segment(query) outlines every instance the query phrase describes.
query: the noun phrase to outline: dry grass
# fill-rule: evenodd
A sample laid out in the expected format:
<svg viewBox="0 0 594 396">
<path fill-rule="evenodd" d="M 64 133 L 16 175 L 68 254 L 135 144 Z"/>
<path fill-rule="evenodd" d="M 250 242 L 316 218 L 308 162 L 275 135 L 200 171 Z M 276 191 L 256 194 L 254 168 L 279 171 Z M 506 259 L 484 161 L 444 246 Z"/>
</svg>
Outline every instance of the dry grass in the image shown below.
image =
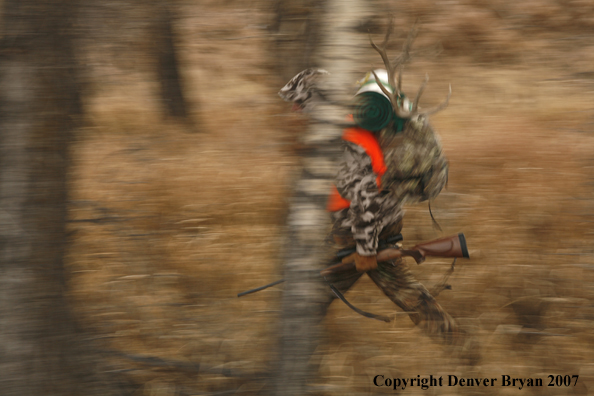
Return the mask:
<svg viewBox="0 0 594 396">
<path fill-rule="evenodd" d="M 594 388 L 594 335 L 592 216 L 593 122 L 591 64 L 594 42 L 578 35 L 571 15 L 580 14 L 579 25 L 592 27 L 588 2 L 535 1 L 519 4 L 504 1 L 432 2 L 410 2 L 398 17 L 405 26 L 418 15 L 426 22 L 420 40 L 429 43 L 441 39 L 445 50 L 438 59 L 418 59 L 405 75 L 405 88 L 411 90 L 427 71 L 432 78 L 424 103 L 438 103 L 451 81 L 454 91 L 450 108 L 434 118 L 451 164 L 450 185 L 433 204 L 434 214 L 446 233 L 465 231 L 473 259 L 460 262 L 450 282 L 453 287 L 438 299 L 473 337 L 472 351 L 452 350 L 424 336 L 365 278 L 348 293 L 348 299 L 364 310 L 396 316 L 392 324 L 382 324 L 358 316 L 343 305 L 334 303 L 326 319 L 328 335 L 312 360 L 319 365 L 317 393 L 326 395 L 388 393 L 372 386 L 372 376 L 406 377 L 453 374 L 470 377 L 541 377 L 551 374 L 581 375 L 577 388 L 538 389 L 534 394 L 586 394 Z M 275 94 L 283 84 L 271 72 L 272 61 L 264 26 L 271 16 L 257 7 L 213 2 L 197 6 L 187 3 L 182 8 L 181 26 L 184 69 L 190 99 L 201 107 L 191 116 L 202 121 L 197 133 L 159 118 L 154 85 L 143 71 L 115 73 L 117 82 L 87 98 L 88 124 L 75 145 L 71 201 L 72 248 L 69 255 L 71 297 L 81 322 L 106 339 L 104 347 L 117 351 L 256 375 L 269 369 L 273 360 L 280 287 L 242 299 L 234 298 L 237 292 L 278 279 L 286 198 L 299 161 L 290 145 L 302 123 Z M 247 394 L 259 394 L 264 383 L 216 374 L 197 374 L 189 369 L 156 367 L 121 356 L 109 359 L 137 385 L 136 395 L 174 395 L 239 388 Z M 437 237 L 425 206 L 408 208 L 404 233 L 408 244 Z M 450 262 L 435 260 L 413 269 L 428 287 L 439 281 Z M 435 388 L 433 394 L 517 394 L 517 388 L 479 388 Z M 411 395 L 427 393 L 416 388 L 404 391 Z"/>
</svg>

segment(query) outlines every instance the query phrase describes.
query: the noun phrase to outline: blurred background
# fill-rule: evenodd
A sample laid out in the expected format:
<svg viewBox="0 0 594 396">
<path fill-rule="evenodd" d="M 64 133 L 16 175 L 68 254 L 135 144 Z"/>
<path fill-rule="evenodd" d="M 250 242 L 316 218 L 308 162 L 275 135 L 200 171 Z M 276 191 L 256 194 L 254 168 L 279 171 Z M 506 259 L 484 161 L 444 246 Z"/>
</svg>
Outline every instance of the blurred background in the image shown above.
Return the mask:
<svg viewBox="0 0 594 396">
<path fill-rule="evenodd" d="M 42 371 L 56 363 L 94 367 L 72 379 L 73 388 L 40 378 L 45 394 L 128 394 L 148 396 L 264 394 L 277 352 L 281 285 L 238 300 L 237 293 L 281 278 L 282 238 L 291 189 L 299 168 L 299 156 L 308 120 L 276 96 L 278 91 L 295 73 L 313 65 L 326 2 L 314 0 L 193 1 L 185 0 L 26 1 L 4 0 L 1 66 L 1 151 L 2 254 L 3 276 L 1 341 L 6 394 L 24 395 L 13 373 Z M 472 259 L 460 261 L 439 301 L 474 339 L 463 351 L 456 351 L 424 335 L 365 277 L 346 294 L 356 307 L 395 318 L 388 324 L 364 318 L 335 301 L 324 320 L 326 334 L 310 361 L 318 368 L 310 386 L 314 395 L 392 394 L 394 390 L 374 387 L 373 376 L 400 377 L 433 376 L 543 378 L 543 388 L 407 388 L 403 394 L 509 394 L 594 395 L 594 252 L 593 241 L 594 189 L 594 3 L 584 0 L 372 1 L 370 10 L 353 29 L 381 40 L 391 13 L 396 19 L 391 51 L 396 55 L 415 21 L 422 23 L 412 63 L 404 70 L 403 90 L 413 96 L 427 73 L 431 79 L 420 105 L 435 106 L 445 97 L 450 83 L 453 93 L 449 107 L 432 118 L 450 162 L 449 184 L 431 206 L 443 233 L 434 228 L 425 204 L 407 208 L 403 233 L 406 246 L 458 232 L 466 233 Z M 432 259 L 412 270 L 428 288 L 440 282 L 451 261 Z M 58 257 L 47 267 L 21 266 L 10 246 L 35 252 L 37 263 L 48 257 L 46 248 Z M 22 201 L 14 201 L 10 181 L 29 171 L 56 183 L 23 184 Z M 368 47 L 357 49 L 361 78 L 369 68 L 382 66 L 380 57 Z M 580 375 L 576 386 L 546 387 L 548 375 Z M 14 335 L 37 320 L 31 338 L 46 340 L 37 345 Z M 75 357 L 38 353 L 63 344 Z M 24 228 L 15 228 L 12 210 L 23 212 Z M 28 234 L 36 246 L 18 244 Z M 34 321 L 26 315 L 47 312 Z M 75 337 L 81 349 L 69 350 Z"/>
</svg>

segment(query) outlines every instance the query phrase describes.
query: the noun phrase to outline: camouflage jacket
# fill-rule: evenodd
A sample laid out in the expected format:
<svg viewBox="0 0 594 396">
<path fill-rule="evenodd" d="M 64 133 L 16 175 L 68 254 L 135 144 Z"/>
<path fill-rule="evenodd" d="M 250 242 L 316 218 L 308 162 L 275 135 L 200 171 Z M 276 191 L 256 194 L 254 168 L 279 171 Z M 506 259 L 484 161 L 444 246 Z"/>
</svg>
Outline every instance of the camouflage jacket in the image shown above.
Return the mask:
<svg viewBox="0 0 594 396">
<path fill-rule="evenodd" d="M 402 221 L 403 213 L 402 204 L 420 202 L 436 197 L 447 182 L 448 163 L 442 153 L 440 142 L 426 119 L 421 115 L 412 120 L 408 121 L 403 132 L 395 134 L 387 130 L 380 131 L 378 139 L 383 152 L 387 170 L 381 181 L 382 191 L 377 188 L 376 174 L 372 171 L 371 159 L 362 147 L 350 142 L 345 142 L 345 148 L 335 183 L 339 193 L 351 203 L 349 208 L 333 213 L 334 221 L 333 234 L 343 234 L 350 231 L 355 242 L 359 254 L 368 256 L 376 254 L 379 237 L 382 231 L 392 226 L 396 226 Z"/>
</svg>

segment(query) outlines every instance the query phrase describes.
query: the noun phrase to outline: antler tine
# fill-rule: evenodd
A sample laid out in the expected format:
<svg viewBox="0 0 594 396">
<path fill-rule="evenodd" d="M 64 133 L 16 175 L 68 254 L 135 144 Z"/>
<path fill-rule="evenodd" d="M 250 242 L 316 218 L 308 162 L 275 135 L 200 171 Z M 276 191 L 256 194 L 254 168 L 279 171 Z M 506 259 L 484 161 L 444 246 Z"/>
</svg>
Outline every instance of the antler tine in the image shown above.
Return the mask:
<svg viewBox="0 0 594 396">
<path fill-rule="evenodd" d="M 419 113 L 427 116 L 433 114 L 434 114 L 442 110 L 447 107 L 452 93 L 451 84 L 449 86 L 449 92 L 444 102 L 443 102 L 438 106 L 434 108 Z"/>
<path fill-rule="evenodd" d="M 407 39 L 403 46 L 403 49 L 402 54 L 404 58 L 402 62 L 406 62 L 410 56 L 410 50 L 412 47 L 412 45 L 418 34 L 418 22 L 415 22 L 415 23 L 409 32 Z"/>
<path fill-rule="evenodd" d="M 393 28 L 394 16 L 390 17 L 388 28 L 386 32 L 383 43 L 382 42 L 382 47 L 385 49 L 388 43 L 389 39 L 390 36 L 393 30 Z"/>
<path fill-rule="evenodd" d="M 379 53 L 382 58 L 388 74 L 388 83 L 393 87 L 395 87 L 394 73 L 396 69 L 397 65 L 392 66 L 387 53 L 387 44 L 393 28 L 393 18 L 390 18 L 389 26 L 383 41 L 381 49 L 374 43 L 370 33 L 369 37 L 371 46 Z"/>
<path fill-rule="evenodd" d="M 419 101 L 422 94 L 429 80 L 429 76 L 426 73 L 424 82 L 422 84 L 419 89 L 416 97 L 413 104 L 412 112 L 415 113 L 417 110 Z"/>
<path fill-rule="evenodd" d="M 387 54 L 387 46 L 393 27 L 393 18 L 390 18 L 389 26 L 382 44 L 382 48 L 379 48 L 373 41 L 371 34 L 369 36 L 370 44 L 380 55 L 386 68 L 388 76 L 388 83 L 393 89 L 396 85 L 394 76 L 397 66 L 398 65 L 392 65 Z M 395 93 L 388 91 L 374 71 L 372 71 L 376 82 L 382 91 L 389 99 L 395 112 L 400 116 L 403 115 L 398 107 L 397 100 Z M 399 94 L 399 89 L 396 94 Z"/>
<path fill-rule="evenodd" d="M 393 75 L 396 73 L 396 69 L 400 63 L 399 61 L 394 65 L 392 65 L 388 56 L 387 49 L 388 41 L 392 32 L 392 27 L 394 23 L 394 18 L 390 18 L 390 23 L 382 44 L 382 48 L 379 48 L 373 41 L 370 33 L 369 38 L 371 45 L 381 56 L 388 73 L 388 82 L 394 91 L 396 85 L 396 81 Z M 372 71 L 374 77 L 377 84 L 385 95 L 389 98 L 395 113 L 398 117 L 403 118 L 411 117 L 409 111 L 404 111 L 398 107 L 398 100 L 397 98 L 400 94 L 400 83 L 401 77 L 398 78 L 398 89 L 391 93 L 384 85 L 374 71 Z"/>
<path fill-rule="evenodd" d="M 388 97 L 397 116 L 401 118 L 407 118 L 411 116 L 411 113 L 404 111 L 398 107 L 397 99 L 396 99 L 395 95 L 385 88 L 383 84 L 381 82 L 375 71 L 372 71 L 378 85 L 384 94 L 386 94 Z"/>
<path fill-rule="evenodd" d="M 402 76 L 403 66 L 409 61 L 411 57 L 410 52 L 413 43 L 417 36 L 418 32 L 417 24 L 418 26 L 418 22 L 417 20 L 409 32 L 406 42 L 404 43 L 402 52 L 395 60 L 396 66 L 399 70 L 398 85 L 398 92 L 402 91 L 401 90 Z"/>
<path fill-rule="evenodd" d="M 376 82 L 384 94 L 387 95 L 391 102 L 394 108 L 397 108 L 397 104 L 396 99 L 393 93 L 392 93 L 387 89 L 385 87 L 375 72 L 376 71 L 372 71 L 373 76 L 374 74 L 375 80 Z"/>
<path fill-rule="evenodd" d="M 383 61 L 385 66 L 388 73 L 388 82 L 393 86 L 392 84 L 394 83 L 393 78 L 393 70 L 390 64 L 390 62 L 387 55 L 385 45 L 384 47 L 380 49 L 373 41 L 370 34 L 369 38 L 370 38 L 370 45 L 379 53 L 382 58 Z M 378 81 L 380 80 L 375 80 Z"/>
</svg>

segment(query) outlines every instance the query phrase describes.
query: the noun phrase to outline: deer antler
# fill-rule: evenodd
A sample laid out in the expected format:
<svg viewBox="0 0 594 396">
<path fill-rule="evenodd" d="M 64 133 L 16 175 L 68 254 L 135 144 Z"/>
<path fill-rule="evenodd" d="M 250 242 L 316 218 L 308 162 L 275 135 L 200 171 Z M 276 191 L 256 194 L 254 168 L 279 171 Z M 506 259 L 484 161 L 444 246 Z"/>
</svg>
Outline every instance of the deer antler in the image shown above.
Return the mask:
<svg viewBox="0 0 594 396">
<path fill-rule="evenodd" d="M 403 47 L 402 53 L 391 62 L 387 54 L 387 46 L 393 27 L 393 18 L 390 18 L 389 26 L 382 44 L 381 48 L 376 45 L 370 35 L 370 44 L 381 56 L 388 74 L 388 83 L 394 92 L 390 92 L 380 80 L 376 73 L 372 71 L 376 82 L 384 94 L 388 97 L 397 116 L 401 118 L 410 118 L 419 114 L 428 115 L 433 114 L 447 107 L 451 94 L 451 84 L 447 98 L 438 107 L 423 111 L 418 111 L 418 104 L 421 96 L 427 84 L 429 79 L 427 74 L 424 81 L 419 89 L 411 110 L 405 109 L 398 105 L 398 99 L 401 95 L 402 72 L 404 64 L 408 63 L 411 59 L 410 50 L 415 39 L 418 33 L 417 23 L 414 24 Z M 398 68 L 398 82 L 396 86 L 395 73 Z"/>
<path fill-rule="evenodd" d="M 393 18 L 390 18 L 389 25 L 383 42 L 380 49 L 373 41 L 371 34 L 369 37 L 371 45 L 381 56 L 387 71 L 388 77 L 388 83 L 394 92 L 390 92 L 382 83 L 376 73 L 372 71 L 376 82 L 382 91 L 389 99 L 395 112 L 399 117 L 404 118 L 409 117 L 408 112 L 403 112 L 401 108 L 398 106 L 397 99 L 400 94 L 401 77 L 399 75 L 398 84 L 396 87 L 395 76 L 396 69 L 400 66 L 401 62 L 398 58 L 393 66 L 392 65 L 387 54 L 387 46 L 393 27 Z"/>
<path fill-rule="evenodd" d="M 414 113 L 416 112 L 418 107 L 418 103 L 423 92 L 429 80 L 429 77 L 426 73 L 424 82 L 423 82 L 418 91 L 417 95 L 413 104 L 412 111 Z"/>
<path fill-rule="evenodd" d="M 398 91 L 400 92 L 401 90 L 402 72 L 405 64 L 409 62 L 411 58 L 410 51 L 412 45 L 418 34 L 418 22 L 415 22 L 408 35 L 407 40 L 403 46 L 402 52 L 396 59 L 398 66 L 399 64 L 399 68 Z"/>
<path fill-rule="evenodd" d="M 446 98 L 441 104 L 436 107 L 420 112 L 417 114 L 422 114 L 426 116 L 428 116 L 432 114 L 434 114 L 442 110 L 448 106 L 450 97 L 452 93 L 451 84 L 449 86 L 449 90 L 448 94 Z"/>
</svg>

